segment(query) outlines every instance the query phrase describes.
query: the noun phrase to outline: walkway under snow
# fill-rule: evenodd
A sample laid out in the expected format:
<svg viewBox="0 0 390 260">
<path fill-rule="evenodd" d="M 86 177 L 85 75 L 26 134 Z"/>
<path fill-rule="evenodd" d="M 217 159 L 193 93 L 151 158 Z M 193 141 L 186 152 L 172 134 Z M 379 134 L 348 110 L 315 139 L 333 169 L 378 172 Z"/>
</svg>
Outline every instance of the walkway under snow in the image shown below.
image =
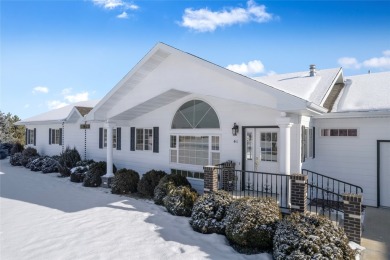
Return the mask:
<svg viewBox="0 0 390 260">
<path fill-rule="evenodd" d="M 0 259 L 99 259 L 272 259 L 269 254 L 247 255 L 238 254 L 228 244 L 224 236 L 215 234 L 205 235 L 194 232 L 188 223 L 189 218 L 173 216 L 166 212 L 165 207 L 158 206 L 147 200 L 139 200 L 127 197 L 110 194 L 109 190 L 98 188 L 87 188 L 79 184 L 70 182 L 68 178 L 57 178 L 58 173 L 46 174 L 31 171 L 22 167 L 11 167 L 7 159 L 0 162 L 0 218 Z"/>
</svg>

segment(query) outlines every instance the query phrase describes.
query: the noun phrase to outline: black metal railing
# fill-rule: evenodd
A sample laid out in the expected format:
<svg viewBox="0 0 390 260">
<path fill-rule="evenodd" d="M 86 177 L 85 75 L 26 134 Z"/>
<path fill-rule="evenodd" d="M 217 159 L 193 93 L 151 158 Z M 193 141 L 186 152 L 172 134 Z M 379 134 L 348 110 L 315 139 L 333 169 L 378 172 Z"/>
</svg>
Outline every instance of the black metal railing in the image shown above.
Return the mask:
<svg viewBox="0 0 390 260">
<path fill-rule="evenodd" d="M 305 169 L 303 169 L 301 173 L 308 176 L 308 189 L 307 200 L 308 210 L 317 214 L 324 215 L 335 221 L 339 224 L 340 218 L 340 212 L 343 213 L 344 212 L 343 205 L 343 200 L 342 196 L 344 193 L 359 194 L 363 194 L 363 189 L 359 186 L 337 179 Z"/>
<path fill-rule="evenodd" d="M 227 173 L 222 173 L 225 169 L 218 165 L 214 168 L 218 171 L 219 189 L 223 189 L 229 192 L 235 197 L 272 197 L 276 199 L 281 209 L 289 209 L 288 201 L 289 187 L 290 179 L 288 175 L 272 173 L 250 171 L 232 170 Z"/>
</svg>

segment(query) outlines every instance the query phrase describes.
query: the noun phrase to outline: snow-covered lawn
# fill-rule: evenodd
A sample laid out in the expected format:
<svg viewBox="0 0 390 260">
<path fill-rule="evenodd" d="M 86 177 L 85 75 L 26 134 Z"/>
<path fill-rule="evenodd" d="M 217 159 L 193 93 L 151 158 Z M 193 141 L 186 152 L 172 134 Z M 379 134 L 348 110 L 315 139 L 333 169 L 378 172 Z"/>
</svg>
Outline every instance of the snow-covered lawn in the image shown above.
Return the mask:
<svg viewBox="0 0 390 260">
<path fill-rule="evenodd" d="M 68 178 L 57 178 L 58 173 L 46 174 L 31 171 L 22 167 L 11 167 L 7 159 L 0 162 L 0 211 L 0 260 L 17 259 L 120 259 L 273 259 L 269 254 L 243 255 L 236 252 L 229 246 L 224 236 L 215 234 L 205 235 L 194 232 L 188 223 L 188 218 L 171 216 L 163 207 L 155 205 L 152 201 L 131 198 L 111 194 L 109 190 L 100 188 L 87 188 L 79 184 L 70 182 Z"/>
</svg>

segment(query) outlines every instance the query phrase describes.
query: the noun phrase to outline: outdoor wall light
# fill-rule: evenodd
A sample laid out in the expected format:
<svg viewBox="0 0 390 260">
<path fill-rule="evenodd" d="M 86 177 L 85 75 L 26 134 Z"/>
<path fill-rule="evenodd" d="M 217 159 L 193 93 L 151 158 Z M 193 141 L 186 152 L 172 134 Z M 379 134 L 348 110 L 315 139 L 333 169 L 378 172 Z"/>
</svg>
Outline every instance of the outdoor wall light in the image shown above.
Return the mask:
<svg viewBox="0 0 390 260">
<path fill-rule="evenodd" d="M 232 132 L 233 136 L 237 136 L 237 135 L 239 131 L 239 127 L 235 122 L 232 128 Z"/>
</svg>

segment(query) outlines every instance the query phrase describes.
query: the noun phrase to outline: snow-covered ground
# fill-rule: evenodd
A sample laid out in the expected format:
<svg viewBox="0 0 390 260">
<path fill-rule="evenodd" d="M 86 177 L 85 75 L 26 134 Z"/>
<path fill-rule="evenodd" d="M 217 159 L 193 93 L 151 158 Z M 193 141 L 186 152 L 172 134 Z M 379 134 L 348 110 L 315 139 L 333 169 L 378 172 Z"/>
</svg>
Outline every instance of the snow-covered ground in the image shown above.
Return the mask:
<svg viewBox="0 0 390 260">
<path fill-rule="evenodd" d="M 48 174 L 43 174 L 39 172 L 32 172 L 22 167 L 11 167 L 7 159 L 0 162 L 0 218 L 0 260 L 17 259 L 116 259 L 272 259 L 270 254 L 245 255 L 235 252 L 228 244 L 224 236 L 215 234 L 205 235 L 193 231 L 188 222 L 188 218 L 171 216 L 163 207 L 155 205 L 152 201 L 131 198 L 111 194 L 109 190 L 100 188 L 87 188 L 79 184 L 70 182 L 68 178 L 57 178 L 58 173 Z"/>
</svg>

